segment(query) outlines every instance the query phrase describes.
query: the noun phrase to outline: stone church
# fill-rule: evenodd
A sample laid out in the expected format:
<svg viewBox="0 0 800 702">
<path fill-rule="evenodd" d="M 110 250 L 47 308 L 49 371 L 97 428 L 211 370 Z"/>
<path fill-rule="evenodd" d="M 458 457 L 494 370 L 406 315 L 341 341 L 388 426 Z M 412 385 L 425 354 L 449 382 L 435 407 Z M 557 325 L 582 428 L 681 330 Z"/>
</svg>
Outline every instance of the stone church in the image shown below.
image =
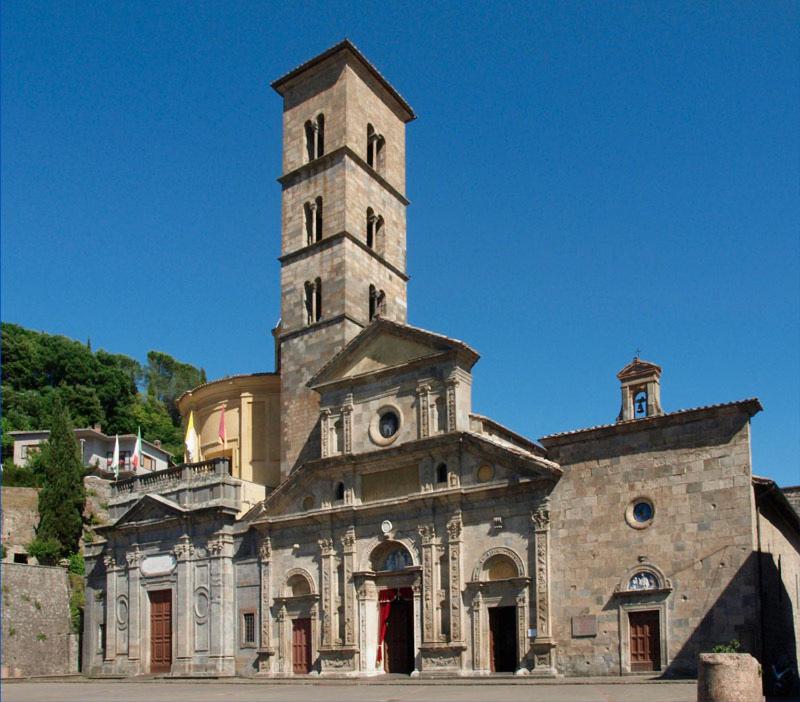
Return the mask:
<svg viewBox="0 0 800 702">
<path fill-rule="evenodd" d="M 198 454 L 185 464 L 114 483 L 109 523 L 87 550 L 87 587 L 82 662 L 87 674 L 256 676 L 486 675 L 501 673 L 535 676 L 694 673 L 697 653 L 736 638 L 766 665 L 784 655 L 797 662 L 800 577 L 800 518 L 776 483 L 751 474 L 750 419 L 762 409 L 757 398 L 668 412 L 662 408 L 659 365 L 636 358 L 620 371 L 621 410 L 608 424 L 530 440 L 472 410 L 472 371 L 479 354 L 464 342 L 407 325 L 405 128 L 416 116 L 406 101 L 351 43 L 345 40 L 271 84 L 283 100 L 281 321 L 274 331 L 276 372 L 224 378 L 193 389 L 180 399 L 181 413 L 198 428 Z"/>
</svg>

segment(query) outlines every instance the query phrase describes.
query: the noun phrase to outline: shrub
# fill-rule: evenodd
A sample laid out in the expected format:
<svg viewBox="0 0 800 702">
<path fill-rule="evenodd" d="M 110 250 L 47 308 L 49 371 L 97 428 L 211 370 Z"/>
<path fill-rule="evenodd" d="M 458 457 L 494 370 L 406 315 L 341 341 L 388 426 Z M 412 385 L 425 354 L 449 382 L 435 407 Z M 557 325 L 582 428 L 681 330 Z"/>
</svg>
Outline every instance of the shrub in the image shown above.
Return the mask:
<svg viewBox="0 0 800 702">
<path fill-rule="evenodd" d="M 69 560 L 68 571 L 81 576 L 85 575 L 85 561 L 82 553 L 78 552 L 70 555 Z"/>
<path fill-rule="evenodd" d="M 41 538 L 37 536 L 27 547 L 28 554 L 36 558 L 41 565 L 56 565 L 61 555 L 61 545 L 55 538 L 51 537 Z"/>
<path fill-rule="evenodd" d="M 712 653 L 739 653 L 741 650 L 741 643 L 736 639 L 731 639 L 728 643 L 715 645 L 712 649 Z"/>
</svg>

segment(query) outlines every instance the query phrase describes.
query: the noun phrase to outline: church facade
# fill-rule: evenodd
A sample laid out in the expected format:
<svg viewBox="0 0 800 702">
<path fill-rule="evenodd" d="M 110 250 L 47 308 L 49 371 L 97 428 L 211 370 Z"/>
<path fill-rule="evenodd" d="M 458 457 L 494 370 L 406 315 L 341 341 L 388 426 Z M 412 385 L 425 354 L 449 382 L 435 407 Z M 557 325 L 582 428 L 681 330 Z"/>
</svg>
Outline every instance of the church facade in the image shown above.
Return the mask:
<svg viewBox="0 0 800 702">
<path fill-rule="evenodd" d="M 753 399 L 666 413 L 661 407 L 660 368 L 637 357 L 620 372 L 621 410 L 614 423 L 531 440 L 472 410 L 472 369 L 479 355 L 464 342 L 407 325 L 405 126 L 416 117 L 408 104 L 354 46 L 345 40 L 272 84 L 283 99 L 281 322 L 275 330 L 276 372 L 222 379 L 185 393 L 179 408 L 199 426 L 199 456 L 182 465 L 115 483 L 103 537 L 88 546 L 82 667 L 88 674 L 253 676 L 483 675 L 502 673 L 536 676 L 694 673 L 697 653 L 736 638 L 765 664 L 788 651 L 797 665 L 800 519 L 775 483 L 751 474 L 750 420 L 762 407 Z"/>
</svg>

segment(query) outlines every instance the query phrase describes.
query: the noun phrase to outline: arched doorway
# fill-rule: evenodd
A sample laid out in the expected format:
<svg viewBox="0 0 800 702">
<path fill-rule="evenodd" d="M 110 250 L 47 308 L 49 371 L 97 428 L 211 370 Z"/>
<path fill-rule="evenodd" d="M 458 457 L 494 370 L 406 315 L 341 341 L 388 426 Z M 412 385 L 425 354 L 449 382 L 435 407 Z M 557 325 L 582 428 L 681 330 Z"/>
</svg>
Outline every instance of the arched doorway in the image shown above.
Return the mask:
<svg viewBox="0 0 800 702">
<path fill-rule="evenodd" d="M 372 568 L 376 575 L 376 582 L 378 589 L 378 634 L 377 663 L 387 673 L 410 674 L 414 669 L 415 658 L 414 641 L 414 609 L 412 588 L 400 586 L 396 576 L 413 565 L 411 555 L 403 545 L 397 542 L 387 542 L 375 548 L 370 559 Z"/>
</svg>

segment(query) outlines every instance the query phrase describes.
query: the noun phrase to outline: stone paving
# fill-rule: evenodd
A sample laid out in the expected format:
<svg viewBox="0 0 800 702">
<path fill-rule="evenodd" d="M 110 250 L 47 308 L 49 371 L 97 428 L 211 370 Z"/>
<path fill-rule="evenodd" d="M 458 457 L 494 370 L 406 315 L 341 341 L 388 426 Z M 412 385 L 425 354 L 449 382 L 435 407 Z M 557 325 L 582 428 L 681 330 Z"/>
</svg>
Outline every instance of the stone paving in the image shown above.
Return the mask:
<svg viewBox="0 0 800 702">
<path fill-rule="evenodd" d="M 408 699 L 417 702 L 485 702 L 626 702 L 643 699 L 653 702 L 693 702 L 697 699 L 695 681 L 667 682 L 597 682 L 586 680 L 579 682 L 559 682 L 555 684 L 492 680 L 411 681 L 404 679 L 373 681 L 220 681 L 150 680 L 137 681 L 79 680 L 58 682 L 32 681 L 10 682 L 2 684 L 2 700 L 6 702 L 215 702 L 223 700 L 242 702 L 403 702 Z"/>
</svg>

